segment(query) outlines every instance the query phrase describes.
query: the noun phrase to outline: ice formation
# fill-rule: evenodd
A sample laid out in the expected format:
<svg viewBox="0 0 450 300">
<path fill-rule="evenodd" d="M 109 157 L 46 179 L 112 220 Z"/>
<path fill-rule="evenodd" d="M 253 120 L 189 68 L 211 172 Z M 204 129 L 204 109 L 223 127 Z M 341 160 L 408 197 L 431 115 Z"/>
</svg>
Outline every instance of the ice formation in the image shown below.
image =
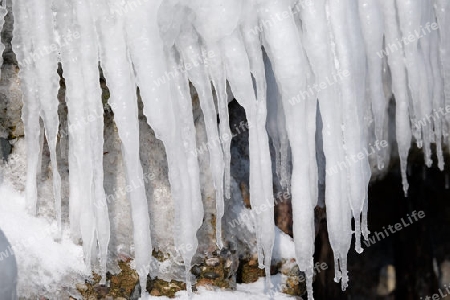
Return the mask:
<svg viewBox="0 0 450 300">
<path fill-rule="evenodd" d="M 111 93 L 110 103 L 121 140 L 127 182 L 142 182 L 143 172 L 139 157 L 137 89 L 143 102 L 148 123 L 165 146 L 173 201 L 176 211 L 175 245 L 194 245 L 183 253 L 188 290 L 190 290 L 190 265 L 197 246 L 196 233 L 203 221 L 198 159 L 192 155 L 196 147 L 189 82 L 196 88 L 203 113 L 209 145 L 224 139 L 219 147 L 209 146 L 210 167 L 216 192 L 216 243 L 219 248 L 223 247 L 221 222 L 226 199 L 230 198 L 230 139 L 227 85 L 245 111 L 249 125 L 251 206 L 261 209 L 256 221 L 259 263 L 269 278 L 274 236 L 272 173 L 269 141 L 275 149 L 276 172 L 283 187 L 292 191 L 295 252 L 299 269 L 306 273 L 308 297 L 313 300 L 314 209 L 318 202 L 318 186 L 324 176 L 329 237 L 335 259 L 335 279 L 344 289 L 348 286 L 347 256 L 354 232 L 356 252 L 362 252 L 361 235 L 367 239 L 367 187 L 371 174 L 369 148 L 378 150 L 375 159 L 378 168 L 384 168 L 388 155 L 382 146 L 387 138 L 387 110 L 391 97 L 396 103 L 396 137 L 405 194 L 408 189 L 406 174 L 408 152 L 413 138 L 424 150 L 426 165 L 431 166 L 431 143 L 436 143 L 439 168 L 443 169 L 442 145 L 447 145 L 450 117 L 450 3 L 446 0 L 207 0 L 89 0 L 37 1 L 13 0 L 13 12 L 15 20 L 13 46 L 19 63 L 24 106 L 23 117 L 28 150 L 26 194 L 29 213 L 36 214 L 37 196 L 36 181 L 42 145 L 41 118 L 43 122 L 51 157 L 56 218 L 59 229 L 61 222 L 61 186 L 55 154 L 59 124 L 57 109 L 58 76 L 56 72 L 57 64 L 61 64 L 67 88 L 66 95 L 69 129 L 70 197 L 70 222 L 73 239 L 82 239 L 86 265 L 99 258 L 104 279 L 110 231 L 102 173 L 103 125 L 101 91 L 98 81 L 100 66 Z M 145 190 L 141 187 L 128 192 L 134 230 L 135 264 L 143 291 L 150 268 L 152 248 L 150 221 Z M 317 157 L 317 142 L 322 143 L 325 160 Z"/>
</svg>

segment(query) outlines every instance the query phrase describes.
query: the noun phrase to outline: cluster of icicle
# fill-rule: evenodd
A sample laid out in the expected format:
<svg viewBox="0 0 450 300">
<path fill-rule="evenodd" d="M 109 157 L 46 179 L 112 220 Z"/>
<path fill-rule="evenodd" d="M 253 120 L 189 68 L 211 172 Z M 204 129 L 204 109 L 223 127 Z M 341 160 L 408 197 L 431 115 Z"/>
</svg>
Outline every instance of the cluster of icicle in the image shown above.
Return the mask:
<svg viewBox="0 0 450 300">
<path fill-rule="evenodd" d="M 306 273 L 308 297 L 312 300 L 314 237 L 314 209 L 317 203 L 319 181 L 326 183 L 326 201 L 329 236 L 335 259 L 335 279 L 344 289 L 348 286 L 347 255 L 354 232 L 356 252 L 362 252 L 360 236 L 367 238 L 367 187 L 371 174 L 369 159 L 358 155 L 372 141 L 387 138 L 387 103 L 394 94 L 396 108 L 396 133 L 405 193 L 408 187 L 405 170 L 412 136 L 424 150 L 427 165 L 431 164 L 430 143 L 436 143 L 439 167 L 443 168 L 442 148 L 443 137 L 448 137 L 448 118 L 437 116 L 450 102 L 450 2 L 446 0 L 327 0 L 300 1 L 280 0 L 32 0 L 13 0 L 14 28 L 13 48 L 21 67 L 20 74 L 24 103 L 23 116 L 28 153 L 26 195 L 31 213 L 36 213 L 36 176 L 40 154 L 40 133 L 39 118 L 43 120 L 52 162 L 56 219 L 61 229 L 61 212 L 60 177 L 57 170 L 56 148 L 59 123 L 57 111 L 58 75 L 55 68 L 60 61 L 64 73 L 69 126 L 79 126 L 69 135 L 70 191 L 70 224 L 73 237 L 82 239 L 87 265 L 99 257 L 104 277 L 110 231 L 102 173 L 103 125 L 101 91 L 98 81 L 100 64 L 110 90 L 110 102 L 120 137 L 128 182 L 142 182 L 143 172 L 139 159 L 138 112 L 136 90 L 138 86 L 148 123 L 166 148 L 172 194 L 176 210 L 176 245 L 197 245 L 196 232 L 203 220 L 198 158 L 189 154 L 196 149 L 196 133 L 193 119 L 189 81 L 198 91 L 209 141 L 216 141 L 220 136 L 229 135 L 227 83 L 235 98 L 244 107 L 249 124 L 251 206 L 256 207 L 273 203 L 271 160 L 269 150 L 269 135 L 276 150 L 277 172 L 284 187 L 291 189 L 297 264 Z M 135 260 L 141 286 L 145 290 L 152 250 L 147 201 L 144 186 L 129 192 L 134 230 Z M 217 194 L 217 246 L 222 247 L 221 218 L 224 214 L 224 198 L 230 198 L 230 139 L 219 147 L 209 147 L 210 165 Z M 274 235 L 274 217 L 273 204 L 256 219 L 259 265 L 269 274 Z M 322 143 L 327 166 L 335 166 L 351 157 L 359 157 L 336 174 L 325 172 L 325 160 L 316 159 L 316 142 Z M 188 290 L 192 289 L 188 273 L 195 248 L 183 252 Z M 378 153 L 378 168 L 383 168 L 385 156 Z M 92 115 L 96 117 L 87 125 L 77 125 Z M 414 126 L 424 119 L 431 122 L 426 126 Z M 57 45 L 57 51 L 42 52 L 52 45 Z M 316 126 L 322 126 L 322 131 L 316 139 Z M 385 47 L 391 53 L 379 55 Z M 352 216 L 355 221 L 354 231 L 351 224 Z"/>
</svg>

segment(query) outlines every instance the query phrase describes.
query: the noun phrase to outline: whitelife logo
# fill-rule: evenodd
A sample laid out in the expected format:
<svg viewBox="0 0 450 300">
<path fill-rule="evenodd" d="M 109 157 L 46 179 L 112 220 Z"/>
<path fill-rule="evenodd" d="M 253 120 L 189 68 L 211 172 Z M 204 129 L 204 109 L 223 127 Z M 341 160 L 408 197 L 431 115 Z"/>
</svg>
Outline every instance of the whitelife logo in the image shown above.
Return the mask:
<svg viewBox="0 0 450 300">
<path fill-rule="evenodd" d="M 401 218 L 400 222 L 395 224 L 394 226 L 390 225 L 386 228 L 387 227 L 383 227 L 383 231 L 381 232 L 376 232 L 372 234 L 372 238 L 368 238 L 368 240 L 363 240 L 364 244 L 368 247 L 376 243 L 389 236 L 389 231 L 392 235 L 393 234 L 414 223 L 414 221 L 416 222 L 425 217 L 425 213 L 424 211 L 420 211 L 418 212 L 414 211 L 411 213 L 411 217 L 408 213 L 407 215 L 407 220 L 406 222 L 404 218 Z"/>
<path fill-rule="evenodd" d="M 438 293 L 436 293 L 430 296 L 425 296 L 425 298 L 421 297 L 419 298 L 422 300 L 422 299 L 427 300 L 437 300 L 442 299 L 450 295 L 450 289 L 449 291 L 450 286 L 447 286 L 445 283 L 444 286 L 445 292 L 442 291 L 444 290 L 440 288 L 438 291 Z"/>
</svg>

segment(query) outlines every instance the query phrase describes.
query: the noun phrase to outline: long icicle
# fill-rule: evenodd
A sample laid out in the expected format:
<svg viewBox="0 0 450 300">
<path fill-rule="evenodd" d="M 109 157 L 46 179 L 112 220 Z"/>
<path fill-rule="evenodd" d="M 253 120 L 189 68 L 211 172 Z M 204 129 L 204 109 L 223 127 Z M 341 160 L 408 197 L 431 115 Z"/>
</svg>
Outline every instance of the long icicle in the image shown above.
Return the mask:
<svg viewBox="0 0 450 300">
<path fill-rule="evenodd" d="M 194 68 L 188 69 L 188 76 L 190 80 L 196 88 L 199 95 L 200 103 L 203 113 L 207 136 L 208 144 L 207 142 L 210 158 L 210 167 L 216 191 L 216 243 L 219 249 L 223 248 L 222 233 L 222 218 L 224 214 L 224 158 L 221 144 L 222 140 L 219 136 L 217 121 L 217 116 L 216 109 L 214 104 L 210 80 L 206 74 L 206 70 L 202 61 L 197 60 L 203 59 L 202 50 L 199 45 L 199 39 L 194 27 L 183 26 L 179 37 L 176 44 L 185 62 L 194 64 Z M 231 139 L 231 136 L 227 138 Z"/>
<path fill-rule="evenodd" d="M 169 177 L 172 195 L 180 224 L 176 236 L 181 236 L 192 248 L 188 251 L 184 251 L 183 255 L 186 272 L 186 282 L 189 293 L 193 290 L 189 276 L 192 258 L 197 248 L 196 232 L 199 227 L 198 223 L 202 218 L 202 211 L 197 203 L 193 203 L 191 190 L 189 176 L 187 162 L 181 140 L 180 128 L 174 114 L 172 101 L 177 101 L 172 97 L 170 86 L 171 82 L 160 84 L 159 79 L 164 78 L 167 67 L 163 43 L 159 35 L 157 20 L 157 13 L 162 0 L 149 3 L 144 3 L 142 9 L 125 14 L 125 27 L 130 56 L 133 64 L 144 105 L 144 113 L 149 124 L 155 132 L 156 137 L 162 140 L 165 146 L 169 168 Z M 136 253 L 136 259 L 143 271 L 140 275 L 141 289 L 146 287 L 146 275 L 145 270 L 148 266 L 151 254 L 139 238 L 135 236 L 135 241 L 141 250 Z M 175 239 L 176 247 L 180 248 L 181 244 Z M 193 213 L 192 206 L 198 207 Z M 140 220 L 136 212 L 135 219 Z"/>
<path fill-rule="evenodd" d="M 252 207 L 262 210 L 257 219 L 257 237 L 259 253 L 258 259 L 260 267 L 264 267 L 266 275 L 266 288 L 270 288 L 270 266 L 274 240 L 274 213 L 271 164 L 269 147 L 267 133 L 265 129 L 266 117 L 266 102 L 257 100 L 254 92 L 249 63 L 242 39 L 239 32 L 236 29 L 231 35 L 224 38 L 221 42 L 222 47 L 231 47 L 236 51 L 230 52 L 224 52 L 225 57 L 227 77 L 234 95 L 240 104 L 244 107 L 249 124 L 250 164 L 250 199 Z M 263 206 L 268 208 L 263 210 Z"/>
<path fill-rule="evenodd" d="M 40 167 L 38 164 L 40 160 L 41 152 L 39 145 L 39 137 L 41 133 L 41 127 L 39 121 L 40 104 L 37 98 L 37 81 L 34 61 L 31 56 L 33 54 L 34 46 L 31 38 L 32 34 L 32 23 L 27 20 L 33 19 L 31 9 L 24 0 L 19 0 L 12 3 L 15 22 L 12 44 L 18 62 L 20 67 L 19 77 L 21 81 L 22 99 L 23 103 L 22 118 L 24 125 L 25 137 L 27 152 L 27 166 L 25 195 L 27 203 L 27 208 L 31 215 L 36 215 L 37 209 L 37 187 L 36 176 Z"/>
<path fill-rule="evenodd" d="M 317 199 L 311 199 L 310 183 L 311 175 L 310 163 L 316 163 L 309 161 L 310 155 L 309 151 L 307 125 L 308 121 L 306 116 L 308 100 L 304 96 L 307 86 L 306 72 L 307 68 L 307 61 L 294 19 L 291 17 L 275 23 L 264 31 L 265 48 L 272 64 L 275 76 L 281 91 L 283 107 L 286 118 L 286 127 L 292 151 L 292 159 L 293 165 L 291 190 L 292 188 L 293 229 L 297 264 L 300 270 L 305 272 L 308 299 L 313 299 L 312 285 L 313 275 L 313 262 L 315 230 L 314 225 L 314 207 Z M 265 1 L 259 11 L 261 20 L 271 19 L 271 15 L 281 15 L 289 6 L 287 1 L 275 2 Z M 292 103 L 292 99 L 299 97 L 299 101 Z M 289 41 L 291 47 L 284 46 Z"/>
</svg>

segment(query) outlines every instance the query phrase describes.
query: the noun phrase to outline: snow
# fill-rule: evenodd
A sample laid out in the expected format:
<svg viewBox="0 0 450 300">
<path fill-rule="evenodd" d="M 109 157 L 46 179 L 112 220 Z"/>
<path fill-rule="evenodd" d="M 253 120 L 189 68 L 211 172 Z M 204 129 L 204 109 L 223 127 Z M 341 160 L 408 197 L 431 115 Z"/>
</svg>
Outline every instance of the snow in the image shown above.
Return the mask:
<svg viewBox="0 0 450 300">
<path fill-rule="evenodd" d="M 83 261 L 83 250 L 81 246 L 76 245 L 72 242 L 67 224 L 63 224 L 60 243 L 53 240 L 59 235 L 56 221 L 51 222 L 41 217 L 36 217 L 29 214 L 26 208 L 26 202 L 24 193 L 19 193 L 6 183 L 2 183 L 0 187 L 0 227 L 10 242 L 17 264 L 18 279 L 17 284 L 17 292 L 20 297 L 31 298 L 42 296 L 58 297 L 68 292 L 74 292 L 75 284 L 81 282 L 90 275 Z"/>
<path fill-rule="evenodd" d="M 56 295 L 62 290 L 74 292 L 75 284 L 83 281 L 85 277 L 89 275 L 83 261 L 83 252 L 82 247 L 74 244 L 70 237 L 70 231 L 67 223 L 63 223 L 62 238 L 60 244 L 52 239 L 58 235 L 57 223 L 42 218 L 31 216 L 27 213 L 24 194 L 13 189 L 6 182 L 0 186 L 0 205 L 2 209 L 0 213 L 0 228 L 2 228 L 9 240 L 17 263 L 18 275 L 18 294 L 27 298 L 37 294 L 41 296 L 46 295 Z M 201 288 L 199 293 L 193 293 L 193 299 L 271 299 L 264 293 L 265 283 L 264 278 L 260 278 L 256 283 L 248 284 L 238 284 L 237 291 L 209 291 Z M 290 258 L 295 256 L 293 239 L 275 226 L 275 243 L 273 255 L 273 259 Z M 271 276 L 272 289 L 275 290 L 274 299 L 294 299 L 281 293 L 282 281 L 282 275 Z M 178 292 L 176 299 L 187 299 L 187 292 Z M 164 299 L 164 297 L 149 297 L 140 299 Z M 0 251 L 7 248 L 0 240 Z M 6 283 L 2 279 L 1 283 Z"/>
<path fill-rule="evenodd" d="M 283 287 L 282 281 L 284 276 L 279 274 L 277 275 L 271 276 L 271 285 L 273 293 L 273 297 L 270 297 L 265 291 L 265 278 L 259 278 L 257 282 L 248 284 L 237 284 L 237 291 L 206 290 L 208 289 L 201 287 L 198 292 L 193 293 L 191 299 L 196 300 L 208 300 L 212 299 L 223 300 L 237 300 L 246 299 L 250 300 L 265 299 L 281 300 L 298 299 L 298 297 L 284 294 L 281 291 Z M 154 296 L 147 295 L 140 298 L 142 300 L 147 300 L 170 299 L 166 297 Z M 189 299 L 187 293 L 187 292 L 176 292 L 175 299 Z"/>
</svg>

